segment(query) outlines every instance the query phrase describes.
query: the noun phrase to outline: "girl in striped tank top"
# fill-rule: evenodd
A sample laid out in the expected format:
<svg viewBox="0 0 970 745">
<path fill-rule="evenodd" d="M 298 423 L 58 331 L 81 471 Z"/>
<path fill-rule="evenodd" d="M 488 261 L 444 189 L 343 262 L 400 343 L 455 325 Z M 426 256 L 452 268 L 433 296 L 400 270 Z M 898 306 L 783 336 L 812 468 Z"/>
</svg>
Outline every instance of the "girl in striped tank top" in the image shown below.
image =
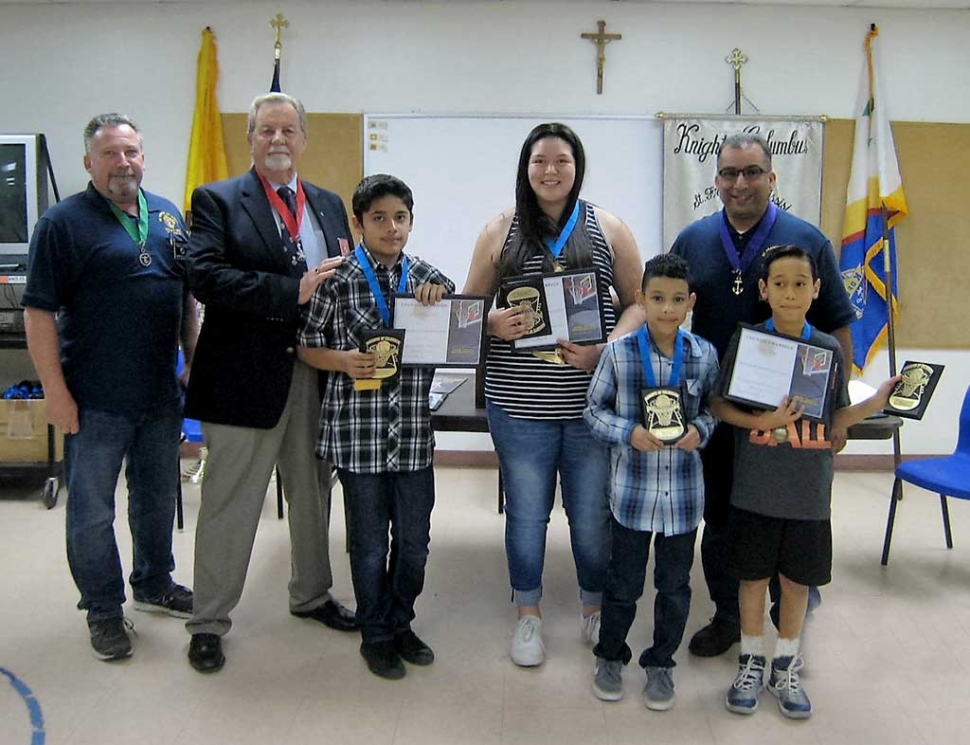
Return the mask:
<svg viewBox="0 0 970 745">
<path fill-rule="evenodd" d="M 520 666 L 538 666 L 544 659 L 540 607 L 546 532 L 554 501 L 558 474 L 568 521 L 582 607 L 581 626 L 586 642 L 596 644 L 609 550 L 608 451 L 592 438 L 582 418 L 587 388 L 603 345 L 578 345 L 561 339 L 558 359 L 513 351 L 511 342 L 526 335 L 527 309 L 520 307 L 490 310 L 488 321 L 490 347 L 486 361 L 485 390 L 489 427 L 500 464 L 506 499 L 506 549 L 513 599 L 519 612 L 510 650 L 513 661 Z M 610 332 L 617 314 L 610 300 L 613 289 L 622 309 L 633 302 L 641 271 L 639 253 L 629 228 L 615 216 L 579 199 L 585 168 L 585 154 L 578 136 L 566 125 L 551 123 L 535 127 L 522 146 L 518 165 L 515 206 L 490 221 L 479 236 L 463 293 L 495 296 L 501 282 L 521 275 L 593 267 L 597 272 L 602 315 Z"/>
</svg>

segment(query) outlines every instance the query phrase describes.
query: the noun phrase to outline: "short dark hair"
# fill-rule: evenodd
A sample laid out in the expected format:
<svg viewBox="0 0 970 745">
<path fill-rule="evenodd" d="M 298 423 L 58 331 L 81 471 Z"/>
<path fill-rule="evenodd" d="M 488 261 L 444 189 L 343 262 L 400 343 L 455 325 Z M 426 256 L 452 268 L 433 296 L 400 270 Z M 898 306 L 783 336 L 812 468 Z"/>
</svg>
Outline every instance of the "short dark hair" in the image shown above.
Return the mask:
<svg viewBox="0 0 970 745">
<path fill-rule="evenodd" d="M 750 146 L 758 146 L 763 152 L 770 172 L 772 165 L 772 155 L 767 142 L 764 137 L 759 134 L 752 132 L 741 132 L 726 136 L 719 146 L 717 152 L 717 161 L 718 169 L 720 166 L 720 157 L 722 152 L 727 149 L 743 149 Z"/>
<path fill-rule="evenodd" d="M 389 195 L 398 197 L 403 201 L 409 212 L 413 222 L 413 196 L 410 188 L 399 178 L 385 174 L 375 174 L 364 178 L 355 189 L 352 199 L 352 211 L 358 221 L 362 221 L 364 215 L 376 200 Z"/>
<path fill-rule="evenodd" d="M 94 137 L 101 129 L 128 126 L 138 135 L 140 146 L 143 146 L 142 137 L 140 130 L 133 120 L 128 115 L 117 113 L 107 113 L 93 117 L 85 127 L 83 134 L 85 151 L 85 155 L 91 153 L 91 144 Z"/>
<path fill-rule="evenodd" d="M 689 264 L 682 256 L 667 253 L 663 253 L 652 258 L 645 263 L 641 284 L 641 292 L 646 292 L 647 286 L 650 279 L 658 277 L 684 280 L 691 290 L 691 280 Z"/>
<path fill-rule="evenodd" d="M 803 259 L 809 263 L 811 270 L 813 281 L 819 279 L 817 265 L 812 255 L 799 246 L 791 245 L 777 245 L 766 248 L 763 254 L 763 261 L 761 275 L 761 280 L 767 283 L 770 271 L 770 266 L 776 261 L 785 258 L 790 258 Z"/>
</svg>

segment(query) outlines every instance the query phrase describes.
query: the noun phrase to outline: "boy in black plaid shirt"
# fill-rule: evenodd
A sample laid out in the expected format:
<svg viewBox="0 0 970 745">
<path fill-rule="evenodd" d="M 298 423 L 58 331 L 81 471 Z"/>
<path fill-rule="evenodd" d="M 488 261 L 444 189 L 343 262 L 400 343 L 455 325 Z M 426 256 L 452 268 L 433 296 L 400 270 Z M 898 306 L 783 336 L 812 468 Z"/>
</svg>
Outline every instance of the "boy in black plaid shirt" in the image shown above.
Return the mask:
<svg viewBox="0 0 970 745">
<path fill-rule="evenodd" d="M 400 180 L 387 174 L 365 177 L 353 194 L 353 226 L 363 239 L 330 279 L 321 285 L 306 307 L 304 325 L 299 337 L 299 358 L 316 368 L 335 372 L 327 377 L 321 408 L 321 434 L 315 452 L 335 465 L 344 491 L 349 526 L 351 568 L 362 635 L 361 653 L 374 675 L 396 680 L 406 675 L 402 660 L 421 666 L 433 663 L 433 651 L 410 629 L 416 598 L 422 591 L 430 537 L 430 516 L 434 504 L 433 435 L 428 397 L 434 371 L 431 367 L 405 367 L 374 390 L 356 390 L 355 380 L 375 377 L 376 355 L 358 351 L 369 332 L 389 328 L 391 294 L 413 293 L 422 304 L 433 304 L 455 289 L 452 281 L 429 264 L 403 253 L 413 223 L 411 190 Z"/>
</svg>

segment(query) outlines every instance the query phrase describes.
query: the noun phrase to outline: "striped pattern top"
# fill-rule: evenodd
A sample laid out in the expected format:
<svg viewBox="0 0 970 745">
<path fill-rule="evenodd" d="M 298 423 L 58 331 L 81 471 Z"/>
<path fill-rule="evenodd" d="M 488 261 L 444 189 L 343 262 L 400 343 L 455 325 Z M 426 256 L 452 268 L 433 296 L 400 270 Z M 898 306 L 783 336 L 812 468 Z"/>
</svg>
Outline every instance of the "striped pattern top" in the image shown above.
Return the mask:
<svg viewBox="0 0 970 745">
<path fill-rule="evenodd" d="M 486 361 L 485 396 L 512 417 L 545 420 L 581 419 L 586 404 L 585 397 L 592 374 L 567 365 L 557 365 L 542 360 L 527 352 L 513 352 L 511 342 L 492 336 Z M 611 301 L 610 289 L 613 284 L 613 251 L 607 243 L 595 216 L 593 206 L 582 201 L 584 219 L 576 225 L 574 235 L 584 230 L 593 249 L 593 266 L 598 272 L 600 307 L 608 334 L 616 324 L 616 311 Z M 542 274 L 542 254 L 536 254 L 525 262 L 523 274 Z M 517 218 L 513 218 L 509 233 L 503 246 L 503 253 L 512 245 L 517 228 Z M 577 267 L 567 266 L 567 270 Z"/>
</svg>

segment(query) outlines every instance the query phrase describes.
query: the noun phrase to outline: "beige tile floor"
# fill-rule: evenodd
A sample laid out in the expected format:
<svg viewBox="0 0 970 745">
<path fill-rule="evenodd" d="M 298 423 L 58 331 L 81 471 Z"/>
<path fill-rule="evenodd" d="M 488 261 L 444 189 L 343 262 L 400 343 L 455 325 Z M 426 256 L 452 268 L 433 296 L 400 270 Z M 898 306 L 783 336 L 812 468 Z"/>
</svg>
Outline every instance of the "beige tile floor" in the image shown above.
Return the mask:
<svg viewBox="0 0 970 745">
<path fill-rule="evenodd" d="M 495 471 L 445 468 L 438 471 L 438 497 L 426 586 L 414 628 L 435 648 L 438 658 L 431 668 L 410 670 L 403 682 L 385 682 L 367 673 L 353 638 L 287 614 L 288 541 L 285 521 L 276 520 L 273 496 L 267 498 L 246 590 L 225 645 L 228 661 L 224 671 L 204 678 L 186 664 L 187 636 L 180 620 L 130 611 L 137 630 L 134 657 L 111 665 L 93 659 L 63 550 L 64 501 L 50 512 L 41 506 L 35 489 L 0 482 L 0 630 L 0 668 L 18 681 L 0 674 L 0 745 L 108 745 L 138 743 L 217 745 L 557 743 L 823 743 L 897 743 L 908 745 L 967 742 L 970 715 L 970 504 L 950 500 L 956 549 L 944 549 L 937 497 L 912 489 L 902 504 L 890 567 L 879 567 L 890 475 L 839 473 L 835 481 L 835 578 L 807 632 L 805 684 L 817 708 L 811 721 L 787 722 L 766 694 L 756 715 L 746 719 L 726 712 L 722 698 L 733 677 L 735 656 L 702 661 L 681 650 L 675 672 L 678 702 L 670 713 L 649 712 L 639 702 L 643 673 L 636 667 L 625 668 L 627 697 L 617 704 L 601 704 L 590 692 L 591 655 L 579 640 L 575 583 L 562 510 L 555 511 L 548 544 L 544 603 L 547 662 L 537 670 L 516 669 L 508 656 L 512 619 L 503 550 L 503 520 L 495 511 Z M 186 530 L 175 535 L 176 579 L 190 584 L 198 488 L 186 486 Z M 332 546 L 336 596 L 353 603 L 338 498 L 334 508 Z M 688 634 L 703 625 L 710 612 L 698 559 L 694 573 L 694 600 Z M 648 644 L 652 613 L 649 592 L 629 640 L 636 650 Z M 130 539 L 123 523 L 118 530 L 124 558 L 130 562 Z M 32 727 L 28 703 L 43 715 L 42 727 Z"/>
</svg>

